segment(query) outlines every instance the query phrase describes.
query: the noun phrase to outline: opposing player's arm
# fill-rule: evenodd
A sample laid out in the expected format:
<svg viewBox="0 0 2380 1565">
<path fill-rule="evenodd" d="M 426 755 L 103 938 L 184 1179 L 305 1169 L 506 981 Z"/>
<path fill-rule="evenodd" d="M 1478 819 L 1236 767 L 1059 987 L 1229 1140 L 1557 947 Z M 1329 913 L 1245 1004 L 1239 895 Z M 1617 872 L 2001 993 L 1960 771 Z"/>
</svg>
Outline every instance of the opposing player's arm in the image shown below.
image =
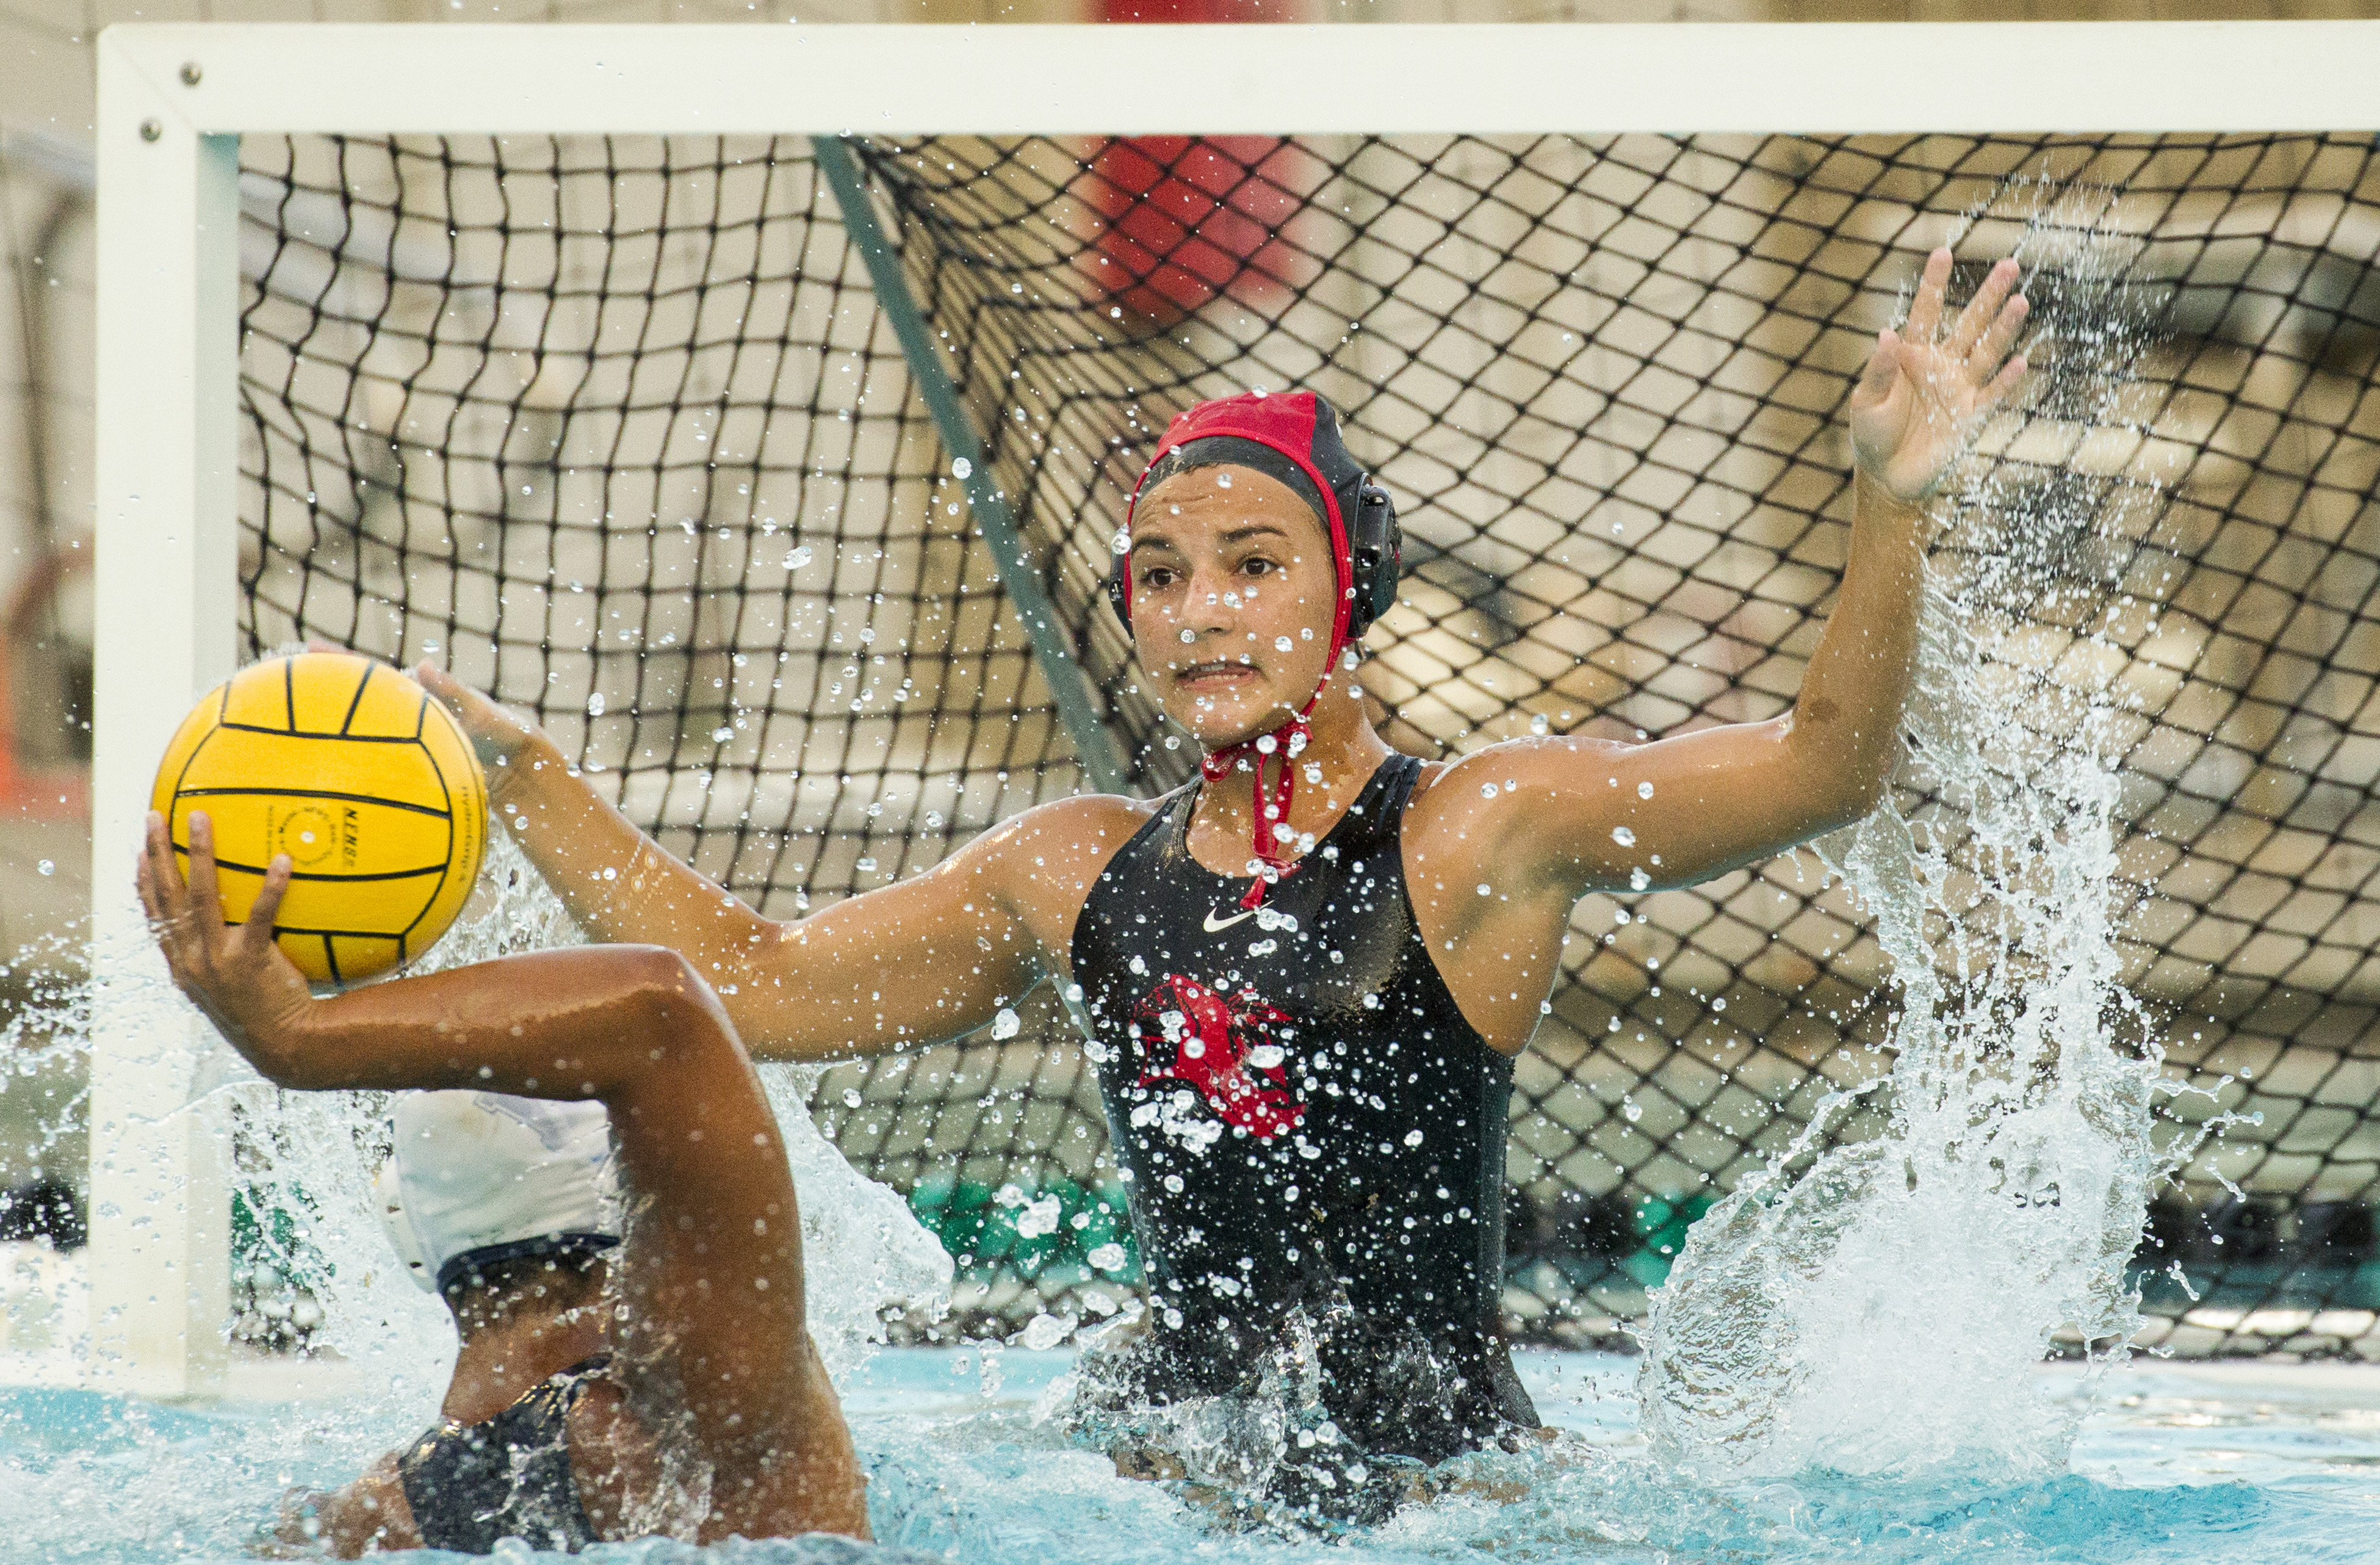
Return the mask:
<svg viewBox="0 0 2380 1565">
<path fill-rule="evenodd" d="M 1903 334 L 1884 331 L 1851 401 L 1855 474 L 1852 537 L 1842 584 L 1791 712 L 1769 722 L 1722 726 L 1634 746 L 1575 739 L 1523 740 L 1487 749 L 1452 767 L 1431 791 L 1437 829 L 1481 866 L 1522 880 L 1525 890 L 1642 889 L 1699 881 L 1859 819 L 1880 800 L 1895 759 L 1900 715 L 1914 674 L 1924 574 L 1922 508 L 1981 419 L 2017 387 L 2026 364 L 2011 351 L 2027 313 L 2013 261 L 1997 265 L 1953 323 L 1941 321 L 1951 255 L 1939 249 L 1928 261 Z"/>
<path fill-rule="evenodd" d="M 780 1132 L 751 1064 L 711 992 L 676 953 L 648 946 L 583 947 L 540 952 L 315 998 L 272 938 L 271 922 L 291 877 L 288 858 L 277 858 L 244 926 L 225 926 L 217 892 L 210 823 L 192 816 L 188 882 L 176 868 L 161 818 L 152 817 L 140 888 L 175 977 L 249 1062 L 277 1086 L 307 1090 L 473 1089 L 605 1103 L 632 1203 L 616 1275 L 626 1309 L 615 1340 L 631 1372 L 668 1353 L 697 1438 L 738 1495 L 774 1481 L 794 1523 L 864 1529 L 864 1516 L 835 1514 L 832 1498 L 858 1483 L 832 1391 L 807 1334 L 798 1209 Z M 758 1491 L 761 1514 L 744 1510 L 739 1520 L 785 1531 Z"/>
</svg>

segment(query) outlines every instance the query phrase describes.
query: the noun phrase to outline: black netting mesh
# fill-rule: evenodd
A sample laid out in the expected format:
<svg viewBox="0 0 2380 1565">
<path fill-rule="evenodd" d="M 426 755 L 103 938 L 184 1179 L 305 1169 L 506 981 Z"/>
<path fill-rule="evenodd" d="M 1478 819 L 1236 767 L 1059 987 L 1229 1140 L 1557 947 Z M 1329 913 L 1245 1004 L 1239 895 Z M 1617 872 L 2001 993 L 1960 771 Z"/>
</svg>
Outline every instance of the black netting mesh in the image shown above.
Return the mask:
<svg viewBox="0 0 2380 1565">
<path fill-rule="evenodd" d="M 2155 484 L 2155 504 L 2098 578 L 2141 605 L 2100 638 L 2123 702 L 2126 977 L 2165 1021 L 2172 1072 L 2208 1089 L 2168 1113 L 2238 1112 L 2155 1211 L 2142 1260 L 2154 1337 L 2188 1352 L 2337 1349 L 2374 1337 L 2380 895 L 2380 623 L 2365 603 L 2380 576 L 2379 174 L 2370 138 L 1398 138 L 856 142 L 853 146 L 1110 725 L 1147 790 L 1186 778 L 1193 757 L 1135 693 L 1125 641 L 1097 595 L 1129 482 L 1167 415 L 1203 394 L 1305 383 L 1331 398 L 1406 518 L 1408 577 L 1363 675 L 1392 745 L 1434 757 L 1535 729 L 1631 737 L 1785 710 L 1819 628 L 1846 541 L 1848 461 L 1840 407 L 1875 328 L 1892 320 L 1924 251 L 2013 182 L 2096 192 L 2096 221 L 2135 241 L 2113 297 L 2151 326 L 2115 479 Z M 1071 748 L 806 140 L 249 140 L 246 149 L 242 580 L 255 645 L 318 635 L 392 656 L 432 656 L 526 709 L 670 848 L 776 916 L 915 872 L 993 819 L 1079 786 Z M 1575 1339 L 1633 1315 L 1709 1199 L 1790 1140 L 1828 1086 L 1873 1075 L 1888 999 L 1862 917 L 1797 855 L 1685 891 L 1586 901 L 1514 1102 L 1509 1310 L 1516 1330 Z M 965 1264 L 965 1306 L 1010 1318 L 1134 1276 L 1091 1080 L 1047 990 L 987 1036 L 828 1074 L 816 1111 L 856 1164 L 901 1187 Z"/>
</svg>

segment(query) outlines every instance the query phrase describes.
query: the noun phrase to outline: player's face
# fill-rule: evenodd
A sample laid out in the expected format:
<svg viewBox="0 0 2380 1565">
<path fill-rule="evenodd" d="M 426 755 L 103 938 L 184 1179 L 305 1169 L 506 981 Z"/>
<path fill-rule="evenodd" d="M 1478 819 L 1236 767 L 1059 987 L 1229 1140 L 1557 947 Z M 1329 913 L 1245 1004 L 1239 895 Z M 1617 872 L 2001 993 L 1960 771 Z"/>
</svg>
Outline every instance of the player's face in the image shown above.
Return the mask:
<svg viewBox="0 0 2380 1565">
<path fill-rule="evenodd" d="M 1143 495 L 1135 509 L 1131 559 L 1133 629 L 1140 661 L 1167 715 L 1211 750 L 1273 730 L 1305 705 L 1324 677 L 1337 586 L 1329 539 L 1323 524 L 1293 491 L 1274 478 L 1247 468 L 1221 466 L 1181 472 Z"/>
</svg>

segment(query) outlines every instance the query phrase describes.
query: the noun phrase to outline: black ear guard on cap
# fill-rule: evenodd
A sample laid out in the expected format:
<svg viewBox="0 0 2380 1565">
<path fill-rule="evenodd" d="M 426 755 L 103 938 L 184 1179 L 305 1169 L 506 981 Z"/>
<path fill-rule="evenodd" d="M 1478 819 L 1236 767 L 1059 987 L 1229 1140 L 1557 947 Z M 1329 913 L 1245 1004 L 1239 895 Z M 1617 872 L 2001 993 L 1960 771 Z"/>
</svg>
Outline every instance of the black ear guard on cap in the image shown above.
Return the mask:
<svg viewBox="0 0 2380 1565">
<path fill-rule="evenodd" d="M 1351 584 L 1354 600 L 1350 613 L 1348 636 L 1351 642 L 1361 637 L 1373 623 L 1394 604 L 1402 572 L 1401 535 L 1392 501 L 1386 491 L 1365 475 L 1356 481 L 1354 505 L 1342 510 L 1346 518 L 1351 559 Z"/>
<path fill-rule="evenodd" d="M 1394 603 L 1402 571 L 1401 534 L 1392 500 L 1368 475 L 1360 474 L 1336 495 L 1347 533 L 1351 563 L 1351 596 L 1348 637 L 1351 642 L 1360 638 L 1374 622 Z M 1108 600 L 1118 618 L 1130 632 L 1126 579 L 1130 563 L 1128 552 L 1116 555 L 1105 584 Z"/>
</svg>

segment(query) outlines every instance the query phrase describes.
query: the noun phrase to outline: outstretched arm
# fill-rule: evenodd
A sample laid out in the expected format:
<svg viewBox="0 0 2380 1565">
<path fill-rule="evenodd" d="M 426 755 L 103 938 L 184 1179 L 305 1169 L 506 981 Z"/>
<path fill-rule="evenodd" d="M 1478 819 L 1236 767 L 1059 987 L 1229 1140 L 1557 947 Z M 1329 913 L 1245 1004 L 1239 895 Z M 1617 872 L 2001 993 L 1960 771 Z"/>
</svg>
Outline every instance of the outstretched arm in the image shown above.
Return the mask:
<svg viewBox="0 0 2380 1565">
<path fill-rule="evenodd" d="M 579 778 L 540 728 L 426 661 L 415 670 L 419 681 L 446 706 L 469 736 L 486 771 L 490 807 L 592 941 L 654 944 L 678 951 L 699 967 L 726 963 L 774 925 L 670 855 Z"/>
<path fill-rule="evenodd" d="M 2026 362 L 2009 356 L 2027 313 L 2014 261 L 2000 261 L 1954 323 L 1941 322 L 1951 254 L 1944 249 L 1930 256 L 1904 334 L 1883 331 L 1851 402 L 1855 478 L 1850 552 L 1838 598 L 1791 713 L 1773 721 L 1709 729 L 1633 746 L 1585 739 L 1523 740 L 1485 749 L 1450 770 L 1440 812 L 1482 865 L 1526 866 L 1536 884 L 1567 897 L 1589 889 L 1635 889 L 1691 883 L 1763 857 L 1861 818 L 1880 800 L 1894 763 L 1900 716 L 1913 678 L 1924 570 L 1922 509 L 1982 418 L 2014 391 Z M 1492 798 L 1472 782 L 1496 783 Z"/>
<path fill-rule="evenodd" d="M 550 1098 L 601 1100 L 607 1108 L 632 1206 L 618 1270 L 626 1319 L 616 1339 L 625 1365 L 642 1367 L 665 1352 L 683 1382 L 686 1409 L 726 1492 L 749 1498 L 735 1529 L 759 1536 L 808 1527 L 864 1530 L 855 1461 L 832 1391 L 806 1331 L 799 1218 L 783 1146 L 752 1065 L 710 990 L 677 955 L 651 947 L 585 947 L 535 953 L 316 999 L 272 938 L 273 920 L 291 877 L 287 856 L 277 857 L 244 926 L 225 926 L 217 892 L 210 820 L 192 814 L 188 883 L 176 867 L 162 817 L 152 815 L 140 889 L 176 981 L 259 1072 L 279 1086 L 301 1089 L 480 1089 Z"/>
<path fill-rule="evenodd" d="M 427 664 L 417 672 L 470 734 L 488 770 L 492 807 L 593 940 L 657 945 L 679 953 L 710 983 L 755 1058 L 808 1061 L 856 1057 L 959 1036 L 989 1022 L 1046 973 L 1063 973 L 1074 921 L 1091 880 L 1142 819 L 1126 800 L 1086 796 L 1041 806 L 986 832 L 928 873 L 855 897 L 790 924 L 768 919 L 666 852 L 575 776 L 551 742 L 524 720 Z"/>
</svg>

